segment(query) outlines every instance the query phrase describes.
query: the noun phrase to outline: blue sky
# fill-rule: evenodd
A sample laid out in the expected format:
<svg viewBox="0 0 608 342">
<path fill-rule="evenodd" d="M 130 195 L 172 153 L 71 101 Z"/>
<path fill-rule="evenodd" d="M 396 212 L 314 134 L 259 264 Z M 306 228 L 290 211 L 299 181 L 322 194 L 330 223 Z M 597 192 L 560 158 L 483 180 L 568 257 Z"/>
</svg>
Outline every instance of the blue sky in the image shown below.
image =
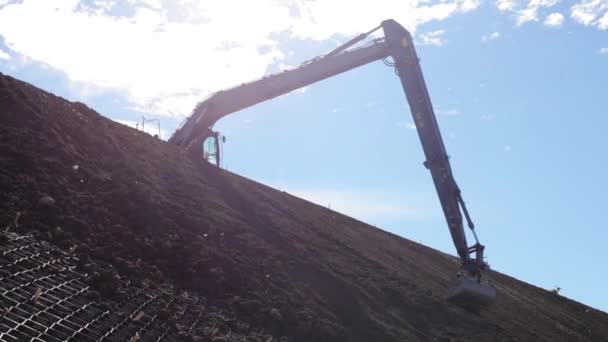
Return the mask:
<svg viewBox="0 0 608 342">
<path fill-rule="evenodd" d="M 114 120 L 132 123 L 145 117 L 160 119 L 165 138 L 210 91 L 222 89 L 301 63 L 392 17 L 414 32 L 418 53 L 455 174 L 493 268 L 546 289 L 560 286 L 564 295 L 608 312 L 608 298 L 605 294 L 608 229 L 603 216 L 608 210 L 607 192 L 608 157 L 606 76 L 608 72 L 608 1 L 600 0 L 566 2 L 555 0 L 510 1 L 447 0 L 442 2 L 424 1 L 231 1 L 12 1 L 0 0 L 0 71 L 67 98 L 82 101 Z M 428 171 L 422 166 L 423 155 L 401 87 L 393 72 L 379 61 L 229 116 L 215 125 L 226 137 L 224 166 L 232 171 L 308 199 L 435 248 L 455 254 Z"/>
</svg>

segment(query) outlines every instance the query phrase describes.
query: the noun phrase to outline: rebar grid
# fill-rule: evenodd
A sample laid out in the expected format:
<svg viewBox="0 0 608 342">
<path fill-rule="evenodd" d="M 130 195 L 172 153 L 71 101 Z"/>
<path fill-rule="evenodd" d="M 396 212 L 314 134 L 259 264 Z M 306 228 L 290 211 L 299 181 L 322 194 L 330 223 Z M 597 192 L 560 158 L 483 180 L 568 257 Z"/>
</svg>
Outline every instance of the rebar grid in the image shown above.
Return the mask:
<svg viewBox="0 0 608 342">
<path fill-rule="evenodd" d="M 0 244 L 0 341 L 82 341 L 86 342 L 117 341 L 161 341 L 174 333 L 173 326 L 160 319 L 158 313 L 163 310 L 169 310 L 177 301 L 178 296 L 152 289 L 129 286 L 123 300 L 99 302 L 88 300 L 87 295 L 91 289 L 85 281 L 86 275 L 76 271 L 74 264 L 76 260 L 73 256 L 31 236 L 18 236 L 14 234 L 7 234 L 7 241 Z M 196 314 L 200 316 L 202 311 L 198 310 Z"/>
<path fill-rule="evenodd" d="M 214 307 L 207 307 L 205 301 L 197 296 L 184 292 L 177 292 L 169 286 L 159 286 L 151 287 L 128 284 L 119 299 L 99 299 L 99 294 L 94 295 L 95 283 L 87 284 L 88 275 L 77 271 L 78 258 L 32 236 L 0 232 L 5 237 L 0 244 L 0 341 L 12 342 L 21 341 L 76 342 L 143 342 L 176 341 L 186 336 L 206 336 L 210 338 L 222 336 L 223 341 L 246 341 L 246 336 L 264 336 L 251 329 L 249 325 L 242 322 L 231 326 L 246 327 L 239 332 L 227 327 L 237 320 Z"/>
</svg>

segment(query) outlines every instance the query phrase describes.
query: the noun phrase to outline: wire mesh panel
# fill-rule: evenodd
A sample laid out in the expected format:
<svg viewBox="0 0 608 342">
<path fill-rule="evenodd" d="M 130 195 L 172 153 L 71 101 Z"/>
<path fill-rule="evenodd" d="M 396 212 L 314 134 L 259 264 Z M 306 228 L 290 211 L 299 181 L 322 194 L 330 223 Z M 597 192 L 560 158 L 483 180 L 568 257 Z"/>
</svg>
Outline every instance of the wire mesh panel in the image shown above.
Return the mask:
<svg viewBox="0 0 608 342">
<path fill-rule="evenodd" d="M 272 337 L 267 338 L 251 329 L 248 325 L 214 308 L 207 307 L 202 299 L 197 296 L 160 287 L 128 285 L 118 300 L 105 298 L 92 289 L 86 274 L 79 272 L 76 267 L 78 260 L 70 254 L 32 236 L 21 236 L 10 233 L 1 233 L 0 249 L 0 341 L 79 341 L 88 342 L 111 341 L 126 341 L 135 342 L 152 341 L 197 340 L 193 337 L 219 338 L 223 341 L 245 341 L 247 336 L 255 336 L 264 341 L 272 341 Z"/>
</svg>

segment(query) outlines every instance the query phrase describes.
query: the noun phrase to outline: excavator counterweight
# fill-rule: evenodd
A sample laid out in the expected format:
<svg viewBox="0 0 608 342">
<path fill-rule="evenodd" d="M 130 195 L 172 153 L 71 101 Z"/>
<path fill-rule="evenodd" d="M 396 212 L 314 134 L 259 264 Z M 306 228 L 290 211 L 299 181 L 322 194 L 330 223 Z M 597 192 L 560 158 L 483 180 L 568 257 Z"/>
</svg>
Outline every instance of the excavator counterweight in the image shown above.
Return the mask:
<svg viewBox="0 0 608 342">
<path fill-rule="evenodd" d="M 221 160 L 219 139 L 220 135 L 212 130 L 213 125 L 224 116 L 322 80 L 381 59 L 388 65 L 394 68 L 404 90 L 426 159 L 424 166 L 430 171 L 452 239 L 461 262 L 462 266 L 448 291 L 448 300 L 469 308 L 480 308 L 492 302 L 496 295 L 495 289 L 489 285 L 483 275 L 489 268 L 483 257 L 484 246 L 480 244 L 460 190 L 453 177 L 450 163 L 426 86 L 410 33 L 394 20 L 384 20 L 379 27 L 358 36 L 328 53 L 305 62 L 298 67 L 214 93 L 196 106 L 192 114 L 176 131 L 169 141 L 185 148 L 209 146 L 211 151 L 204 151 L 205 158 L 220 167 Z M 377 38 L 370 41 L 362 47 L 352 48 L 358 43 L 380 28 L 384 31 L 384 38 Z M 463 214 L 472 233 L 476 243 L 468 247 L 464 226 Z"/>
</svg>

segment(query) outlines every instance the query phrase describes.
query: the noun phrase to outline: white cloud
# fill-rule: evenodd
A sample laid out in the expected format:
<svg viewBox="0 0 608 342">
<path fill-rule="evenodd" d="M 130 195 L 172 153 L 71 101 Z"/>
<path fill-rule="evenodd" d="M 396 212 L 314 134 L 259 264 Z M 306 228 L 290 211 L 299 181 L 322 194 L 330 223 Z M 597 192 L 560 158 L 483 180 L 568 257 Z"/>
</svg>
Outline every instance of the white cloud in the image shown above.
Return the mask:
<svg viewBox="0 0 608 342">
<path fill-rule="evenodd" d="M 419 36 L 423 45 L 425 45 L 442 46 L 445 42 L 446 41 L 444 37 L 443 36 L 445 32 L 444 30 L 437 30 L 435 31 L 425 33 L 421 33 Z"/>
<path fill-rule="evenodd" d="M 581 0 L 571 7 L 571 17 L 577 22 L 585 26 L 590 26 L 595 27 L 601 30 L 605 30 L 608 29 L 608 0 Z"/>
<path fill-rule="evenodd" d="M 600 54 L 608 56 L 608 47 L 603 47 L 605 48 L 600 48 L 599 51 Z"/>
<path fill-rule="evenodd" d="M 481 0 L 463 0 L 461 3 L 461 11 L 466 13 L 467 12 L 477 9 L 480 5 L 481 4 Z"/>
<path fill-rule="evenodd" d="M 501 36 L 500 32 L 494 32 L 488 36 L 483 36 L 481 37 L 481 41 L 482 43 L 486 43 L 490 41 L 499 39 Z"/>
<path fill-rule="evenodd" d="M 9 60 L 11 57 L 8 53 L 0 49 L 0 60 Z"/>
<path fill-rule="evenodd" d="M 560 13 L 559 12 L 555 12 L 550 14 L 545 18 L 544 25 L 550 27 L 558 27 L 562 25 L 564 20 L 564 16 Z"/>
<path fill-rule="evenodd" d="M 597 26 L 600 30 L 604 30 L 608 29 L 608 11 L 604 13 L 604 14 L 597 22 Z"/>
<path fill-rule="evenodd" d="M 498 9 L 503 12 L 510 12 L 514 14 L 517 27 L 529 22 L 539 22 L 539 12 L 553 7 L 558 4 L 561 0 L 528 0 L 523 3 L 518 0 L 496 0 L 495 4 Z M 552 17 L 549 21 L 545 20 L 545 24 L 549 26 L 560 26 L 564 16 L 559 13 L 553 13 L 548 17 Z M 559 18 L 560 14 L 562 18 Z"/>
<path fill-rule="evenodd" d="M 553 7 L 562 1 L 560 0 L 528 0 L 524 2 L 517 0 L 496 0 L 495 5 L 500 11 L 512 13 L 515 17 L 516 25 L 519 26 L 529 22 L 540 22 L 539 16 L 545 15 L 542 12 Z M 600 30 L 608 30 L 608 0 L 575 0 L 575 4 L 570 7 L 571 12 L 570 15 L 574 21 L 585 26 L 595 27 Z M 552 12 L 546 16 L 543 24 L 549 27 L 558 27 L 563 24 L 565 17 L 562 13 L 556 12 Z"/>
<path fill-rule="evenodd" d="M 269 64 L 282 56 L 275 43 L 266 37 L 273 32 L 272 24 L 266 20 L 248 19 L 249 2 L 239 3 L 241 10 L 230 14 L 231 19 L 242 23 L 248 30 L 237 30 L 232 21 L 210 21 L 206 24 L 196 23 L 202 18 L 187 18 L 179 22 L 171 20 L 174 10 L 170 8 L 160 12 L 144 7 L 134 7 L 132 17 L 114 17 L 100 12 L 109 9 L 108 0 L 92 13 L 79 7 L 79 2 L 72 0 L 59 3 L 44 1 L 27 0 L 20 4 L 9 5 L 0 11 L 0 33 L 4 36 L 6 44 L 13 50 L 65 72 L 72 81 L 87 83 L 100 87 L 125 91 L 137 109 L 149 112 L 165 112 L 170 110 L 185 114 L 189 113 L 194 103 L 211 90 L 207 88 L 220 89 L 262 75 Z M 229 4 L 219 1 L 209 1 L 206 12 L 210 17 L 225 18 L 232 11 Z M 287 9 L 275 8 L 267 8 L 267 15 L 285 19 Z M 267 53 L 260 53 L 257 48 L 262 45 L 270 46 Z M 223 45 L 233 43 L 234 47 L 230 51 L 220 49 Z M 214 32 L 224 32 L 220 36 Z"/>
<path fill-rule="evenodd" d="M 519 26 L 531 21 L 539 21 L 538 17 L 538 13 L 540 9 L 546 8 L 550 8 L 556 5 L 560 0 L 530 0 L 525 8 L 521 10 L 517 11 L 516 25 Z"/>
<path fill-rule="evenodd" d="M 410 122 L 401 122 L 397 123 L 397 126 L 404 127 L 410 130 L 414 130 L 416 129 L 416 125 L 414 123 Z"/>
<path fill-rule="evenodd" d="M 295 93 L 303 94 L 307 92 L 309 88 L 310 87 L 307 86 L 294 90 Z"/>
<path fill-rule="evenodd" d="M 479 6 L 479 0 L 447 0 L 432 4 L 424 0 L 377 0 L 372 7 L 367 2 L 346 0 L 319 1 L 233 0 L 195 0 L 181 1 L 131 0 L 127 1 L 109 0 L 87 2 L 76 0 L 53 2 L 46 0 L 25 0 L 0 7 L 0 34 L 10 49 L 30 60 L 43 63 L 63 72 L 75 83 L 124 92 L 136 109 L 151 113 L 186 116 L 197 102 L 211 92 L 263 76 L 270 66 L 283 60 L 284 56 L 277 35 L 284 32 L 292 39 L 326 40 L 337 35 L 352 36 L 378 25 L 381 20 L 392 17 L 413 31 L 421 24 L 445 19 L 456 14 L 469 12 Z M 346 7 L 349 12 L 348 16 L 342 15 Z"/>
<path fill-rule="evenodd" d="M 536 15 L 536 9 L 532 8 L 526 8 L 526 9 L 519 11 L 519 12 L 516 18 L 516 26 L 520 26 L 527 22 L 532 21 L 538 21 L 538 19 Z"/>
<path fill-rule="evenodd" d="M 447 0 L 432 4 L 425 0 L 405 0 L 401 1 L 387 0 L 376 0 L 371 7 L 369 2 L 346 0 L 333 0 L 329 1 L 293 1 L 292 5 L 300 16 L 294 23 L 292 28 L 295 36 L 299 37 L 317 39 L 326 39 L 336 34 L 341 34 L 349 36 L 360 33 L 367 28 L 375 27 L 384 19 L 393 18 L 409 29 L 413 31 L 421 24 L 431 21 L 445 19 L 457 13 L 465 13 L 475 9 L 480 5 L 480 0 Z M 348 15 L 343 15 L 345 9 L 348 9 Z"/>
<path fill-rule="evenodd" d="M 161 0 L 140 0 L 141 3 L 148 6 L 153 9 L 162 9 L 162 4 Z"/>
<path fill-rule="evenodd" d="M 517 4 L 517 0 L 497 0 L 496 3 L 496 7 L 501 11 L 513 11 Z"/>
</svg>

